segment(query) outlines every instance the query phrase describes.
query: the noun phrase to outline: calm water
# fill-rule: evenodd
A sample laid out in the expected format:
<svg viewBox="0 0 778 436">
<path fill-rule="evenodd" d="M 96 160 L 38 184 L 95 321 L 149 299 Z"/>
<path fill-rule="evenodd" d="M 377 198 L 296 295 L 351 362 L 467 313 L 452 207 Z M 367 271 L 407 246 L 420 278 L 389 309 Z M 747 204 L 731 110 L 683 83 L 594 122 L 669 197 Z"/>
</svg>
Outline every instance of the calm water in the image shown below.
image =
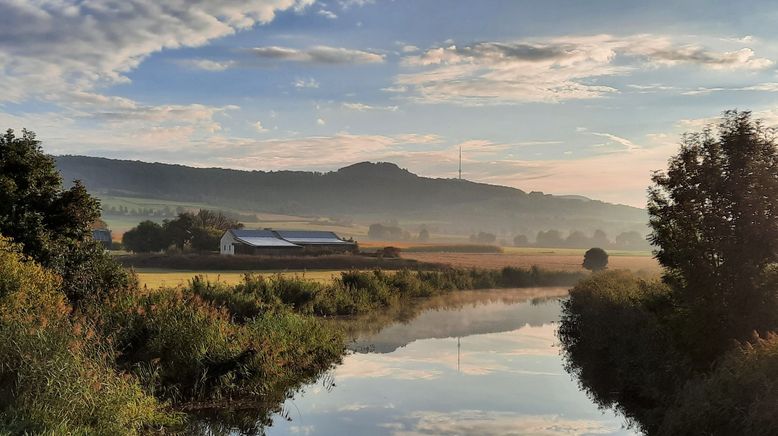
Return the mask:
<svg viewBox="0 0 778 436">
<path fill-rule="evenodd" d="M 623 420 L 611 413 L 598 410 L 563 369 L 554 329 L 560 313 L 558 297 L 564 294 L 564 289 L 526 289 L 459 293 L 426 302 L 412 313 L 399 314 L 406 322 L 392 322 L 390 318 L 366 320 L 354 328 L 352 350 L 343 363 L 285 403 L 283 415 L 276 415 L 272 427 L 266 428 L 267 434 L 382 435 L 442 434 L 601 435 L 632 434 L 623 428 Z"/>
</svg>

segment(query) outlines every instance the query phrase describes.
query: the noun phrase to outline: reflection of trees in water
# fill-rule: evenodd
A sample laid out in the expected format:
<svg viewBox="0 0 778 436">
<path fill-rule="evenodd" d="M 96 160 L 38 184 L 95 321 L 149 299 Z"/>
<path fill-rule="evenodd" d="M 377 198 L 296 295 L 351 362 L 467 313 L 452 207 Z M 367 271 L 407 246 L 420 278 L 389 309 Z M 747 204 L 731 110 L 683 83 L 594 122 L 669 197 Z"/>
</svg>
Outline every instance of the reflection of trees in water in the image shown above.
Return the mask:
<svg viewBox="0 0 778 436">
<path fill-rule="evenodd" d="M 568 294 L 565 288 L 534 288 L 533 289 L 507 290 L 468 291 L 449 294 L 428 299 L 405 302 L 383 313 L 336 321 L 343 325 L 353 342 L 348 348 L 361 353 L 371 352 L 388 353 L 419 339 L 458 337 L 515 330 L 527 324 L 537 326 L 557 320 L 558 310 L 557 305 L 549 306 L 547 310 L 539 310 L 537 306 Z"/>
<path fill-rule="evenodd" d="M 238 434 L 245 435 L 266 435 L 265 429 L 271 426 L 276 416 L 288 421 L 292 421 L 295 414 L 299 414 L 294 408 L 294 404 L 286 401 L 304 393 L 306 388 L 320 386 L 329 392 L 336 386 L 333 371 L 335 364 L 326 370 L 298 379 L 291 388 L 266 394 L 266 400 L 261 402 L 251 401 L 229 400 L 229 407 L 219 404 L 206 405 L 191 413 L 195 418 L 188 423 L 186 433 L 191 434 L 215 436 L 222 436 Z"/>
<path fill-rule="evenodd" d="M 453 315 L 462 309 L 475 308 L 492 304 L 514 305 L 524 303 L 533 306 L 537 306 L 567 295 L 567 288 L 530 288 L 471 291 L 461 291 L 433 297 L 400 302 L 383 310 L 355 317 L 333 317 L 328 321 L 333 327 L 342 329 L 353 343 L 359 338 L 372 336 L 393 325 L 408 326 L 426 312 L 449 312 Z M 321 386 L 328 391 L 336 387 L 333 371 L 334 365 L 328 369 L 312 374 L 305 374 L 290 382 L 293 386 L 285 390 L 264 393 L 264 402 L 245 402 L 229 400 L 229 407 L 217 403 L 202 405 L 191 411 L 197 418 L 191 421 L 187 429 L 188 434 L 227 435 L 232 434 L 261 435 L 265 434 L 265 428 L 271 426 L 275 416 L 291 421 L 297 413 L 294 409 L 294 404 L 287 400 L 304 393 L 307 388 Z M 370 352 L 372 347 L 364 346 L 360 348 L 351 346 L 352 350 L 359 352 Z M 520 325 L 529 323 L 523 320 Z"/>
</svg>

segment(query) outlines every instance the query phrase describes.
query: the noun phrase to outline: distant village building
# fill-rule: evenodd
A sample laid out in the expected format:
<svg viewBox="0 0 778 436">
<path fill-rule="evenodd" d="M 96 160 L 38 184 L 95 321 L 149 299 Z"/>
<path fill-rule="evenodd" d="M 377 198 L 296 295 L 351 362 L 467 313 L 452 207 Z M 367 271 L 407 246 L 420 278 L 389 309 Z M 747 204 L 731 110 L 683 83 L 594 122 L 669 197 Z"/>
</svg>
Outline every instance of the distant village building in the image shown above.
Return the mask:
<svg viewBox="0 0 778 436">
<path fill-rule="evenodd" d="M 112 235 L 110 230 L 106 229 L 92 229 L 92 235 L 93 239 L 101 244 L 106 250 L 110 250 L 112 247 Z"/>
<path fill-rule="evenodd" d="M 225 232 L 221 239 L 220 246 L 221 255 L 250 254 L 263 255 L 325 254 L 330 253 L 343 253 L 355 251 L 357 246 L 355 242 L 342 239 L 333 232 L 325 231 L 300 231 L 267 229 L 259 230 L 232 229 Z"/>
</svg>

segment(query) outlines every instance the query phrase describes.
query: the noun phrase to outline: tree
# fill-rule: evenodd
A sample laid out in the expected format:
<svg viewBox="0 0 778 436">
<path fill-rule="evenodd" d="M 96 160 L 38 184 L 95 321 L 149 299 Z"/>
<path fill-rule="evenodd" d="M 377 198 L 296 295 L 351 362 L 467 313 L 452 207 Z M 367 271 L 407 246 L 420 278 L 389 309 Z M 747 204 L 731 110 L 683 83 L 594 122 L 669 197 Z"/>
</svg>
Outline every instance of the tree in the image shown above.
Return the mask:
<svg viewBox="0 0 778 436">
<path fill-rule="evenodd" d="M 33 132 L 22 130 L 22 135 L 18 138 L 10 128 L 0 139 L 0 234 L 12 238 L 14 242 L 21 244 L 23 253 L 62 276 L 64 291 L 71 301 L 75 302 L 87 296 L 105 293 L 128 286 L 131 281 L 129 275 L 117 264 L 109 259 L 102 249 L 91 237 L 91 224 L 100 217 L 100 202 L 89 194 L 83 184 L 77 181 L 68 189 L 64 188 L 53 158 L 42 151 L 41 144 Z"/>
<path fill-rule="evenodd" d="M 429 232 L 426 227 L 422 227 L 418 235 L 418 240 L 422 242 L 426 242 L 430 240 L 430 236 Z"/>
<path fill-rule="evenodd" d="M 647 246 L 647 242 L 641 234 L 636 231 L 631 231 L 627 232 L 623 232 L 616 236 L 615 241 L 615 245 L 620 248 L 625 249 L 645 249 Z"/>
<path fill-rule="evenodd" d="M 592 244 L 596 246 L 601 247 L 609 246 L 610 242 L 607 235 L 603 230 L 597 229 L 593 234 L 591 240 Z"/>
<path fill-rule="evenodd" d="M 599 271 L 603 270 L 607 268 L 608 262 L 609 257 L 607 253 L 604 249 L 595 247 L 590 249 L 585 252 L 584 258 L 582 266 L 586 269 L 592 271 Z"/>
<path fill-rule="evenodd" d="M 778 260 L 778 154 L 773 136 L 747 112 L 728 111 L 724 113 L 716 132 L 709 128 L 699 133 L 684 135 L 679 153 L 670 160 L 668 170 L 653 174 L 653 186 L 649 189 L 650 240 L 656 247 L 656 257 L 666 270 L 665 279 L 673 288 L 677 303 L 684 314 L 686 340 L 694 343 L 701 352 L 697 357 L 705 361 L 717 355 L 733 339 L 745 339 L 754 330 L 775 328 L 778 311 L 775 280 L 769 275 L 769 266 Z"/>
<path fill-rule="evenodd" d="M 591 241 L 583 232 L 579 231 L 572 231 L 568 236 L 565 241 L 565 246 L 577 248 L 582 248 L 590 245 Z"/>
<path fill-rule="evenodd" d="M 476 234 L 470 236 L 470 241 L 475 243 L 484 244 L 494 244 L 496 241 L 496 235 L 486 232 L 482 231 Z"/>
<path fill-rule="evenodd" d="M 514 246 L 521 247 L 525 247 L 529 245 L 529 241 L 526 235 L 521 234 L 514 236 L 513 242 Z"/>
<path fill-rule="evenodd" d="M 123 234 L 122 240 L 122 244 L 126 250 L 138 253 L 157 252 L 167 248 L 168 244 L 168 238 L 165 231 L 161 225 L 152 221 L 148 220 L 142 222 L 137 226 Z"/>
<path fill-rule="evenodd" d="M 539 231 L 536 238 L 536 245 L 540 247 L 546 247 L 550 248 L 561 247 L 563 246 L 565 241 L 562 239 L 561 234 L 558 230 L 552 230 L 544 231 Z"/>
</svg>

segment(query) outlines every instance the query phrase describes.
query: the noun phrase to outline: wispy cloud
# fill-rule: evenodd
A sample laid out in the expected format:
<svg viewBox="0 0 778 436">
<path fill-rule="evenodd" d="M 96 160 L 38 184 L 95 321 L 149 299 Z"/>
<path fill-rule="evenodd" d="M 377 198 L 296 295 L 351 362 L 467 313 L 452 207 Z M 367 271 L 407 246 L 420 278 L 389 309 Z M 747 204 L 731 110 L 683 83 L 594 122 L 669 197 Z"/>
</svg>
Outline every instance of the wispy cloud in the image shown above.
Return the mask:
<svg viewBox="0 0 778 436">
<path fill-rule="evenodd" d="M 744 48 L 733 51 L 718 51 L 687 43 L 677 43 L 670 37 L 651 35 L 637 35 L 624 37 L 598 35 L 594 36 L 576 36 L 528 41 L 506 42 L 482 42 L 466 45 L 453 44 L 431 48 L 417 55 L 406 56 L 402 61 L 409 72 L 396 76 L 394 86 L 388 90 L 404 93 L 414 100 L 427 103 L 452 103 L 468 105 L 499 104 L 525 102 L 553 102 L 604 97 L 618 92 L 617 88 L 600 83 L 597 79 L 605 77 L 630 74 L 641 66 L 656 68 L 683 65 L 694 65 L 705 69 L 758 70 L 768 68 L 775 63 L 771 60 L 757 56 L 751 48 Z"/>
<path fill-rule="evenodd" d="M 283 61 L 322 64 L 328 65 L 349 64 L 360 64 L 379 63 L 384 62 L 385 58 L 383 54 L 368 51 L 320 45 L 304 49 L 300 49 L 276 46 L 258 47 L 253 48 L 249 51 L 258 58 L 270 61 Z"/>
</svg>

